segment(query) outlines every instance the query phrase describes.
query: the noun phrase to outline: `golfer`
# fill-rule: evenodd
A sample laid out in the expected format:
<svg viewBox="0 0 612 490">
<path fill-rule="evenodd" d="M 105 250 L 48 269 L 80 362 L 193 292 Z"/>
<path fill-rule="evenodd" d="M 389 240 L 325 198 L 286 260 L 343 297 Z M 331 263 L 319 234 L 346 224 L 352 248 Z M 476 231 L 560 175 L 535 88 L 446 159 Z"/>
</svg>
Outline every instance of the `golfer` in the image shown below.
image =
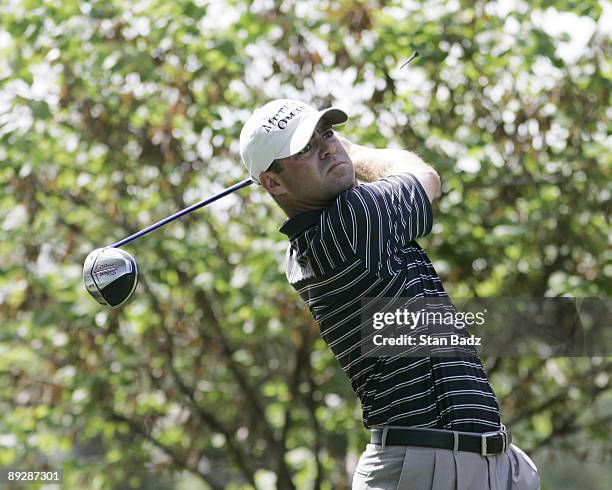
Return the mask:
<svg viewBox="0 0 612 490">
<path fill-rule="evenodd" d="M 330 108 L 320 111 L 298 100 L 277 99 L 254 111 L 245 124 L 240 135 L 240 155 L 252 179 L 261 185 L 285 212 L 288 218 L 279 231 L 287 235 L 286 273 L 288 280 L 305 302 L 320 328 L 321 337 L 328 343 L 361 403 L 364 427 L 371 431 L 371 442 L 360 457 L 353 479 L 353 489 L 467 490 L 532 490 L 540 487 L 536 466 L 511 440 L 510 432 L 501 424 L 498 402 L 475 350 L 473 357 L 447 357 L 363 356 L 360 349 L 361 299 L 365 297 L 448 297 L 430 261 L 416 240 L 431 232 L 433 215 L 431 202 L 440 195 L 440 179 L 436 171 L 411 152 L 391 149 L 371 149 L 352 143 L 336 134 L 333 127 L 346 121 L 349 116 L 340 109 Z"/>
</svg>

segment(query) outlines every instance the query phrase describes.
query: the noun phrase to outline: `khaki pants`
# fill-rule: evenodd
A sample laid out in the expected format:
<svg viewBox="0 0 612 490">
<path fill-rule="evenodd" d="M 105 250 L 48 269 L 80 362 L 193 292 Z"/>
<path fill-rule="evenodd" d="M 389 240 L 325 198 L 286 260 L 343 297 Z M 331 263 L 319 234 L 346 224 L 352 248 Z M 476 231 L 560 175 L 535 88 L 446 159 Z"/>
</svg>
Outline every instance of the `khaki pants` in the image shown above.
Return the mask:
<svg viewBox="0 0 612 490">
<path fill-rule="evenodd" d="M 478 490 L 540 490 L 540 481 L 536 466 L 522 450 L 513 444 L 503 453 L 484 457 L 476 453 L 411 446 L 385 446 L 383 450 L 381 445 L 368 444 L 365 451 L 360 458 L 353 479 L 352 490 Z"/>
</svg>

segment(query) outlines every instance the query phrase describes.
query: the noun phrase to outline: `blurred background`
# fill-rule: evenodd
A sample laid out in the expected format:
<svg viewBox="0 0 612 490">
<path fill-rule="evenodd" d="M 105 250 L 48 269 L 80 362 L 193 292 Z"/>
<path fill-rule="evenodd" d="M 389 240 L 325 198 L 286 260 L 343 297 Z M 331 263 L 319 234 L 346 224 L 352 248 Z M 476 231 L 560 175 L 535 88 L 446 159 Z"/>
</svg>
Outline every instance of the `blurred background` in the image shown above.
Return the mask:
<svg viewBox="0 0 612 490">
<path fill-rule="evenodd" d="M 124 247 L 139 263 L 141 281 L 133 299 L 119 310 L 104 309 L 88 296 L 82 284 L 82 264 L 89 251 L 114 242 L 247 176 L 238 159 L 240 127 L 255 107 L 277 97 L 299 98 L 320 108 L 335 104 L 351 114 L 340 133 L 365 146 L 409 148 L 438 170 L 443 182 L 443 197 L 434 204 L 434 231 L 421 241 L 452 297 L 540 296 L 606 296 L 612 291 L 611 200 L 612 139 L 610 121 L 612 3 L 608 1 L 395 1 L 373 0 L 143 1 L 0 0 L 0 467 L 64 469 L 64 485 L 40 486 L 47 489 L 348 489 L 354 466 L 367 441 L 356 397 L 297 294 L 288 286 L 284 273 L 285 236 L 277 231 L 285 218 L 269 196 L 254 185 Z M 516 441 L 539 464 L 544 489 L 611 489 L 611 358 L 487 358 L 482 358 Z M 417 49 L 422 54 L 405 69 L 398 67 Z"/>
</svg>

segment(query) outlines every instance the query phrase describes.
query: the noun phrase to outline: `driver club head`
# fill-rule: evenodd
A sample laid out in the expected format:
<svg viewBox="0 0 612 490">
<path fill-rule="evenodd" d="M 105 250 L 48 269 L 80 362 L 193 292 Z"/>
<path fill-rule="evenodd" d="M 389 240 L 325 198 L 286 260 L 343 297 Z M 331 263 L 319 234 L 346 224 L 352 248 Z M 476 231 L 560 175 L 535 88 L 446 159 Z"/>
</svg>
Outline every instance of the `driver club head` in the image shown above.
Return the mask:
<svg viewBox="0 0 612 490">
<path fill-rule="evenodd" d="M 136 261 L 129 253 L 117 248 L 107 247 L 94 250 L 86 258 L 83 269 L 83 278 L 85 286 L 90 295 L 99 303 L 105 306 L 116 307 L 123 305 L 133 294 L 138 282 L 138 271 Z"/>
</svg>

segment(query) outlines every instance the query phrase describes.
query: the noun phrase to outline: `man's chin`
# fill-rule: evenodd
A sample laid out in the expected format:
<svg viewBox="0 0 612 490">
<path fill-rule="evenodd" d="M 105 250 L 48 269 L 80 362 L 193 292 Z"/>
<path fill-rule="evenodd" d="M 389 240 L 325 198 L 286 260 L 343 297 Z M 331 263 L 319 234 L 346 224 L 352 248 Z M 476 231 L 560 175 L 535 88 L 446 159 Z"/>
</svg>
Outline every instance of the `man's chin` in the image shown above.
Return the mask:
<svg viewBox="0 0 612 490">
<path fill-rule="evenodd" d="M 340 192 L 358 185 L 357 179 L 354 171 L 350 172 L 346 172 L 338 181 L 338 187 L 341 189 Z"/>
<path fill-rule="evenodd" d="M 345 184 L 334 186 L 334 188 L 333 189 L 329 189 L 328 197 L 328 201 L 330 204 L 338 198 L 338 196 L 347 190 L 352 188 L 354 187 L 353 183 L 347 183 L 349 184 Z"/>
<path fill-rule="evenodd" d="M 335 197 L 337 197 L 344 192 L 357 186 L 358 182 L 355 180 L 339 186 L 338 186 Z"/>
<path fill-rule="evenodd" d="M 333 195 L 334 199 L 338 197 L 341 193 L 358 185 L 354 172 L 350 173 L 347 172 L 343 175 L 337 178 L 332 182 L 328 182 L 326 186 L 330 191 L 330 195 Z"/>
<path fill-rule="evenodd" d="M 355 186 L 356 180 L 357 179 L 353 176 L 348 176 L 348 175 L 338 181 L 337 184 L 337 188 L 339 192 L 342 192 Z"/>
</svg>

